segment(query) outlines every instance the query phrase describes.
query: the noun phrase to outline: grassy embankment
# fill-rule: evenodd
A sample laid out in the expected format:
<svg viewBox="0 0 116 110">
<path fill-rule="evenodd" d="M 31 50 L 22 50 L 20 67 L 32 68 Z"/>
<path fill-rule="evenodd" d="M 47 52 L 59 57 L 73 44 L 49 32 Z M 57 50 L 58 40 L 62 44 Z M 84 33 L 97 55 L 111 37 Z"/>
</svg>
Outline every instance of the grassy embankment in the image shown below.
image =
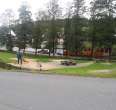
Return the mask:
<svg viewBox="0 0 116 110">
<path fill-rule="evenodd" d="M 16 62 L 13 58 L 16 58 L 16 53 L 6 52 L 0 51 L 0 69 L 1 67 L 0 71 L 2 69 L 16 69 L 16 68 L 8 64 L 9 63 L 11 63 L 15 61 Z M 47 57 L 49 56 L 39 56 L 29 55 L 27 54 L 23 56 L 26 58 L 28 58 L 33 59 L 37 61 L 44 62 L 49 62 L 52 58 Z"/>
<path fill-rule="evenodd" d="M 6 69 L 7 70 L 16 69 L 20 69 L 18 68 L 10 65 L 7 63 L 11 63 L 12 62 L 12 58 L 16 57 L 15 56 L 15 54 L 8 52 L 0 52 L 0 70 Z"/>
<path fill-rule="evenodd" d="M 49 71 L 55 74 L 67 75 L 71 75 L 84 76 L 88 77 L 89 76 L 95 77 L 110 78 L 116 78 L 116 63 L 108 63 L 101 62 L 97 63 L 94 63 L 88 66 L 84 67 L 71 67 L 59 69 L 54 69 Z"/>
<path fill-rule="evenodd" d="M 70 75 L 85 76 L 87 77 L 88 76 L 98 77 L 113 78 L 111 77 L 116 78 L 116 63 L 99 62 L 96 63 L 94 63 L 88 66 L 82 67 L 70 67 L 59 69 L 54 69 L 49 71 L 49 73 L 64 75 Z M 12 62 L 12 58 L 15 58 L 16 56 L 16 54 L 7 52 L 0 52 L 0 62 L 2 62 L 0 66 L 4 68 L 7 69 L 7 67 L 5 68 L 5 66 L 3 66 L 4 62 L 6 64 L 6 63 L 10 63 Z M 42 56 L 26 55 L 25 56 L 26 58 L 30 58 L 40 62 L 48 62 L 54 59 L 59 59 L 58 57 L 54 57 Z M 87 60 L 74 60 L 79 63 L 83 63 L 88 62 Z M 6 67 L 7 65 L 8 66 L 7 64 Z"/>
</svg>

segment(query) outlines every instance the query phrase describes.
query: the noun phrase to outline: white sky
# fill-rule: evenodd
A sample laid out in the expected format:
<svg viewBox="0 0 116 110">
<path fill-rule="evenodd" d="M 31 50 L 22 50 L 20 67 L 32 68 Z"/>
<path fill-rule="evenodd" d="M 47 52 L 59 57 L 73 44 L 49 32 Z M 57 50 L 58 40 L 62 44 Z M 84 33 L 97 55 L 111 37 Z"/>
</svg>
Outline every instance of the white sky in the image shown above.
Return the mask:
<svg viewBox="0 0 116 110">
<path fill-rule="evenodd" d="M 6 9 L 12 9 L 16 14 L 17 16 L 17 12 L 20 6 L 23 1 L 27 1 L 28 2 L 30 6 L 30 10 L 31 10 L 33 15 L 37 12 L 38 12 L 39 9 L 45 9 L 47 4 L 50 0 L 0 0 L 0 14 L 2 14 L 5 10 Z M 62 8 L 65 9 L 67 5 L 67 3 L 69 3 L 73 1 L 74 0 L 59 0 L 59 2 Z M 90 1 L 90 0 L 86 0 L 88 4 Z"/>
</svg>

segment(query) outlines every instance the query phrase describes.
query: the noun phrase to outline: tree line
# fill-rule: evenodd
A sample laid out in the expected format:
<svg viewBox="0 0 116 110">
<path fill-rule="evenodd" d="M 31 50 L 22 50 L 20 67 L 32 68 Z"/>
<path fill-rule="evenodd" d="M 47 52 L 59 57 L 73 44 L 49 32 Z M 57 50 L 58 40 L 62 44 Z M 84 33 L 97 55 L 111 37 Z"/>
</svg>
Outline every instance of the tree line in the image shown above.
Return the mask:
<svg viewBox="0 0 116 110">
<path fill-rule="evenodd" d="M 62 9 L 59 4 L 57 0 L 50 0 L 50 1 L 47 5 L 47 10 L 43 10 L 39 11 L 36 15 L 36 20 L 32 20 L 32 14 L 30 10 L 28 5 L 24 3 L 21 6 L 18 11 L 19 13 L 19 18 L 15 20 L 14 19 L 12 10 L 6 10 L 3 16 L 2 17 L 6 19 L 3 24 L 0 28 L 0 44 L 2 45 L 6 45 L 7 49 L 12 52 L 12 48 L 15 46 L 19 47 L 19 49 L 24 49 L 28 46 L 34 47 L 36 51 L 35 54 L 37 54 L 37 49 L 40 49 L 43 42 L 45 43 L 45 48 L 49 49 L 49 56 L 52 52 L 54 56 L 55 54 L 58 43 L 58 38 L 62 38 L 64 41 L 63 48 L 68 51 L 73 52 L 81 51 L 82 50 L 87 47 L 90 47 L 92 52 L 91 51 L 91 56 L 93 56 L 94 50 L 97 48 L 108 48 L 109 50 L 109 55 L 113 54 L 112 53 L 112 49 L 116 46 L 116 1 L 114 0 L 92 0 L 90 3 L 90 8 L 86 7 L 85 2 L 85 0 L 73 0 L 73 3 L 69 6 L 67 7 L 65 16 L 63 18 L 62 13 Z M 14 37 L 12 34 L 12 30 L 15 34 Z"/>
</svg>

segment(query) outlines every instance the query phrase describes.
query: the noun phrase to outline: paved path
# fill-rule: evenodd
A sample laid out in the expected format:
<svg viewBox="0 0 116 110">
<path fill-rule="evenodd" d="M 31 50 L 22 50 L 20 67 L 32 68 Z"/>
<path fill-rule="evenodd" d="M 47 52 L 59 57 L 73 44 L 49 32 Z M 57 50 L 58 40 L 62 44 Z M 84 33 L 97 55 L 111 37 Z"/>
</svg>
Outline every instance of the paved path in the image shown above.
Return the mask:
<svg viewBox="0 0 116 110">
<path fill-rule="evenodd" d="M 56 76 L 50 75 L 35 75 L 23 73 L 14 73 L 0 72 L 0 110 L 116 110 L 116 79 L 109 79 L 89 78 L 73 77 L 66 76 L 62 76 L 54 75 Z"/>
</svg>

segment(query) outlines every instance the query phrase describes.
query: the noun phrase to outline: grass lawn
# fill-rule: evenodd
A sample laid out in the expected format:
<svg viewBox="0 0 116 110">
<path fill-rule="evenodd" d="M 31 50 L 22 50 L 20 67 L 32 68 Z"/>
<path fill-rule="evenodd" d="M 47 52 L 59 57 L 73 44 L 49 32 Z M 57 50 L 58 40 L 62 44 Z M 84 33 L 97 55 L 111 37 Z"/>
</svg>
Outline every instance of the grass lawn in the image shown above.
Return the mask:
<svg viewBox="0 0 116 110">
<path fill-rule="evenodd" d="M 5 52 L 0 52 L 0 61 L 5 62 L 3 63 L 8 63 L 12 62 L 12 58 L 16 58 L 16 54 L 15 53 Z M 48 62 L 52 59 L 54 58 L 50 58 L 47 56 L 42 56 L 28 55 L 27 54 L 23 56 L 26 58 L 29 58 L 34 59 L 38 61 L 44 62 Z"/>
<path fill-rule="evenodd" d="M 9 63 L 12 62 L 12 58 L 16 57 L 16 55 L 12 53 L 8 52 L 0 52 L 0 61 L 5 63 Z"/>
<path fill-rule="evenodd" d="M 0 71 L 5 69 L 1 68 L 0 67 Z"/>
<path fill-rule="evenodd" d="M 44 55 L 37 56 L 33 55 L 25 54 L 24 57 L 27 58 L 34 59 L 39 62 L 49 62 L 53 60 L 61 59 L 65 59 L 67 58 L 59 57 L 55 57 L 51 56 L 51 57 Z M 12 58 L 16 58 L 16 54 L 15 53 L 5 52 L 0 52 L 0 61 L 7 63 L 8 63 L 12 62 Z M 82 60 L 76 59 L 75 61 L 78 63 L 84 63 L 89 61 L 87 60 Z"/>
<path fill-rule="evenodd" d="M 26 54 L 25 57 L 28 58 L 34 59 L 39 62 L 51 62 L 53 60 L 63 59 L 64 60 L 72 60 L 70 58 L 62 57 L 58 56 L 60 57 L 54 56 L 50 56 L 50 57 L 46 55 L 41 55 L 39 56 L 38 54 L 38 56 Z M 84 63 L 89 62 L 89 60 L 75 59 L 73 60 L 76 61 L 78 63 Z"/>
<path fill-rule="evenodd" d="M 54 59 L 55 59 L 55 58 L 43 55 L 39 55 L 41 56 L 37 55 L 39 56 L 31 55 L 27 54 L 26 53 L 25 58 L 28 58 L 33 59 L 39 62 L 49 62 Z"/>
<path fill-rule="evenodd" d="M 56 73 L 63 75 L 70 75 L 85 76 L 90 76 L 97 77 L 110 78 L 115 77 L 116 79 L 116 63 L 106 64 L 108 63 L 103 63 L 99 62 L 101 63 L 95 63 L 85 67 L 71 67 L 59 69 L 55 69 L 48 71 L 54 73 L 54 74 L 58 74 Z"/>
<path fill-rule="evenodd" d="M 108 78 L 106 77 L 110 78 L 115 77 L 116 79 L 116 63 L 107 63 L 100 61 L 102 62 L 97 62 L 85 67 L 72 67 L 57 69 L 49 70 L 48 73 L 51 73 L 65 75 L 70 75 L 85 76 L 101 77 Z M 26 57 L 24 58 L 29 58 L 34 59 L 39 62 L 48 62 L 56 59 L 60 59 L 62 58 L 56 57 L 43 56 L 39 56 L 29 55 L 28 54 L 24 56 Z M 0 52 L 0 62 L 9 63 L 10 63 L 12 62 L 12 58 L 16 58 L 16 54 L 15 53 L 5 52 Z M 76 59 L 75 61 L 78 63 L 84 63 L 90 61 L 88 60 L 83 60 L 79 59 L 81 60 Z"/>
</svg>

